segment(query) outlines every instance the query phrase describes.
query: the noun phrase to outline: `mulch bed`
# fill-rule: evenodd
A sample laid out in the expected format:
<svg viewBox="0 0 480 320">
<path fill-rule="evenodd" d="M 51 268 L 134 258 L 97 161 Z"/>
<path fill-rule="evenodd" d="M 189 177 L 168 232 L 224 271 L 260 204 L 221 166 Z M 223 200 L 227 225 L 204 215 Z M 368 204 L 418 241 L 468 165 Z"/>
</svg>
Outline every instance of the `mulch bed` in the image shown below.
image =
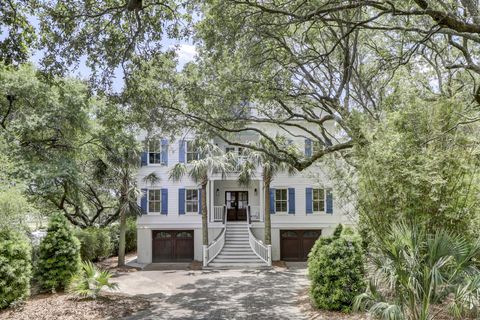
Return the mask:
<svg viewBox="0 0 480 320">
<path fill-rule="evenodd" d="M 55 294 L 42 294 L 34 296 L 25 302 L 0 312 L 0 319 L 30 320 L 33 319 L 40 320 L 63 319 L 67 320 L 112 319 L 116 319 L 130 315 L 138 311 L 149 307 L 150 303 L 146 300 L 140 298 L 124 296 L 115 294 L 105 294 L 96 300 L 84 299 L 77 299 L 69 295 L 61 293 Z"/>
<path fill-rule="evenodd" d="M 95 264 L 99 267 L 103 269 L 108 270 L 112 272 L 118 271 L 119 272 L 132 272 L 139 271 L 135 268 L 134 268 L 127 266 L 120 268 L 118 268 L 118 258 L 117 256 L 113 256 L 97 262 Z M 131 252 L 133 253 L 127 253 L 125 257 L 125 261 L 129 261 L 133 259 L 137 256 L 136 252 Z"/>
</svg>

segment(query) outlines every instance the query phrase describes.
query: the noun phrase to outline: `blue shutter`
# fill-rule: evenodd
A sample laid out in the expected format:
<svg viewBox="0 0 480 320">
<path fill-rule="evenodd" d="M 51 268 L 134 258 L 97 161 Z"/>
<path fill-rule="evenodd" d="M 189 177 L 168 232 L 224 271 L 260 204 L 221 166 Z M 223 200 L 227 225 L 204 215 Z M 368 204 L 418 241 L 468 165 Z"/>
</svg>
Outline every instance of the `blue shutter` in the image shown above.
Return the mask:
<svg viewBox="0 0 480 320">
<path fill-rule="evenodd" d="M 202 212 L 202 189 L 198 189 L 198 213 L 201 214 Z"/>
<path fill-rule="evenodd" d="M 274 188 L 270 188 L 269 190 L 270 194 L 270 213 L 273 214 L 275 213 L 275 190 Z"/>
<path fill-rule="evenodd" d="M 313 189 L 311 188 L 306 188 L 306 197 L 305 195 L 306 203 L 306 213 L 308 214 L 312 214 L 313 212 Z"/>
<path fill-rule="evenodd" d="M 181 215 L 185 214 L 185 190 L 184 188 L 180 188 L 179 190 L 178 188 L 179 193 L 178 200 L 178 205 L 179 215 Z"/>
<path fill-rule="evenodd" d="M 168 189 L 161 189 L 161 214 L 163 214 L 167 215 L 168 213 Z"/>
<path fill-rule="evenodd" d="M 161 142 L 161 160 L 163 165 L 167 165 L 168 167 L 168 140 L 166 139 L 162 139 Z"/>
<path fill-rule="evenodd" d="M 295 188 L 288 188 L 288 213 L 291 214 L 295 214 Z"/>
<path fill-rule="evenodd" d="M 305 140 L 305 156 L 307 157 L 311 157 L 312 155 L 312 143 L 311 139 L 307 138 Z"/>
<path fill-rule="evenodd" d="M 141 189 L 141 198 L 140 205 L 143 212 L 141 213 L 146 214 L 148 213 L 147 207 L 148 203 L 148 189 Z"/>
<path fill-rule="evenodd" d="M 326 192 L 326 213 L 329 214 L 333 214 L 333 196 L 332 191 L 331 189 L 327 189 Z"/>
<path fill-rule="evenodd" d="M 185 139 L 184 141 L 183 139 L 179 141 L 179 162 L 181 163 L 185 163 L 185 157 L 186 153 L 185 146 Z"/>
</svg>

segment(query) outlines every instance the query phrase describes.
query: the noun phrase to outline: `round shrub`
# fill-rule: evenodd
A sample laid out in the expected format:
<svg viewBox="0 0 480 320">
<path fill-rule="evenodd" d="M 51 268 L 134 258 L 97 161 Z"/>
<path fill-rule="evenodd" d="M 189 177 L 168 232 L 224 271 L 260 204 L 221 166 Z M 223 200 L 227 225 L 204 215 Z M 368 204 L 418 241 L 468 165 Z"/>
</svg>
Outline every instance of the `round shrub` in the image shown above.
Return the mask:
<svg viewBox="0 0 480 320">
<path fill-rule="evenodd" d="M 91 228 L 82 229 L 78 229 L 75 234 L 80 241 L 81 245 L 81 256 L 82 260 L 87 261 L 97 261 L 101 259 L 105 258 L 111 255 L 112 249 L 112 243 L 109 230 L 104 228 L 95 228 L 91 227 Z"/>
<path fill-rule="evenodd" d="M 16 301 L 25 299 L 30 294 L 30 281 L 32 276 L 31 257 L 31 247 L 27 238 L 20 232 L 7 228 L 0 228 L 0 309 L 6 308 L 12 303 Z"/>
<path fill-rule="evenodd" d="M 79 270 L 80 262 L 80 242 L 75 236 L 68 222 L 64 216 L 59 214 L 54 214 L 50 219 L 48 227 L 47 234 L 40 244 L 39 252 L 39 256 L 36 268 L 36 276 L 42 288 L 52 290 L 65 288 L 72 276 Z"/>
<path fill-rule="evenodd" d="M 364 291 L 365 286 L 364 279 L 363 254 L 359 237 L 355 236 L 347 236 L 342 234 L 339 238 L 332 237 L 320 238 L 315 244 L 308 259 L 308 269 L 311 282 L 310 293 L 314 304 L 317 308 L 334 311 L 350 312 L 356 296 Z"/>
</svg>

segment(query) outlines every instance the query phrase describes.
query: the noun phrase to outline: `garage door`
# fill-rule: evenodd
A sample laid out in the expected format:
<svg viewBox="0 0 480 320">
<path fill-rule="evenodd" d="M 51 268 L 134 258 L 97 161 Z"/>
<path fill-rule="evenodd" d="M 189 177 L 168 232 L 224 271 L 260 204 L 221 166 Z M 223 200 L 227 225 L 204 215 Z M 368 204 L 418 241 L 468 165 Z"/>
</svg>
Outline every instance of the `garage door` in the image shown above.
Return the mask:
<svg viewBox="0 0 480 320">
<path fill-rule="evenodd" d="M 306 261 L 309 253 L 315 242 L 321 234 L 321 230 L 281 230 L 280 234 L 281 240 L 281 259 L 287 261 Z"/>
<path fill-rule="evenodd" d="M 194 253 L 193 230 L 176 230 L 172 231 L 158 230 L 152 230 L 152 258 L 153 262 L 164 262 L 187 261 L 193 261 Z"/>
</svg>

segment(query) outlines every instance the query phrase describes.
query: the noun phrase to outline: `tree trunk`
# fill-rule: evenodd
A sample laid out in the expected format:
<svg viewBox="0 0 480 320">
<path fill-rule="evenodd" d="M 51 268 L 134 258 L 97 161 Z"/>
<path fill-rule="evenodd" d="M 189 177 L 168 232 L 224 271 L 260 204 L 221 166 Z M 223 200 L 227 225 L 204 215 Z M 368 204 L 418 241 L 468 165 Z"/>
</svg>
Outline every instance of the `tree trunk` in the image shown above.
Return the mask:
<svg viewBox="0 0 480 320">
<path fill-rule="evenodd" d="M 270 203 L 270 178 L 268 175 L 264 175 L 264 207 L 265 232 L 265 244 L 270 246 L 271 242 L 271 224 Z"/>
<path fill-rule="evenodd" d="M 126 214 L 125 210 L 121 209 L 120 212 L 120 219 L 119 238 L 118 267 L 122 267 L 125 266 L 125 257 L 126 237 Z"/>
<path fill-rule="evenodd" d="M 202 229 L 203 241 L 203 245 L 208 245 L 208 221 L 207 202 L 206 198 L 207 188 L 207 183 L 202 183 L 201 205 L 202 221 Z"/>
</svg>

